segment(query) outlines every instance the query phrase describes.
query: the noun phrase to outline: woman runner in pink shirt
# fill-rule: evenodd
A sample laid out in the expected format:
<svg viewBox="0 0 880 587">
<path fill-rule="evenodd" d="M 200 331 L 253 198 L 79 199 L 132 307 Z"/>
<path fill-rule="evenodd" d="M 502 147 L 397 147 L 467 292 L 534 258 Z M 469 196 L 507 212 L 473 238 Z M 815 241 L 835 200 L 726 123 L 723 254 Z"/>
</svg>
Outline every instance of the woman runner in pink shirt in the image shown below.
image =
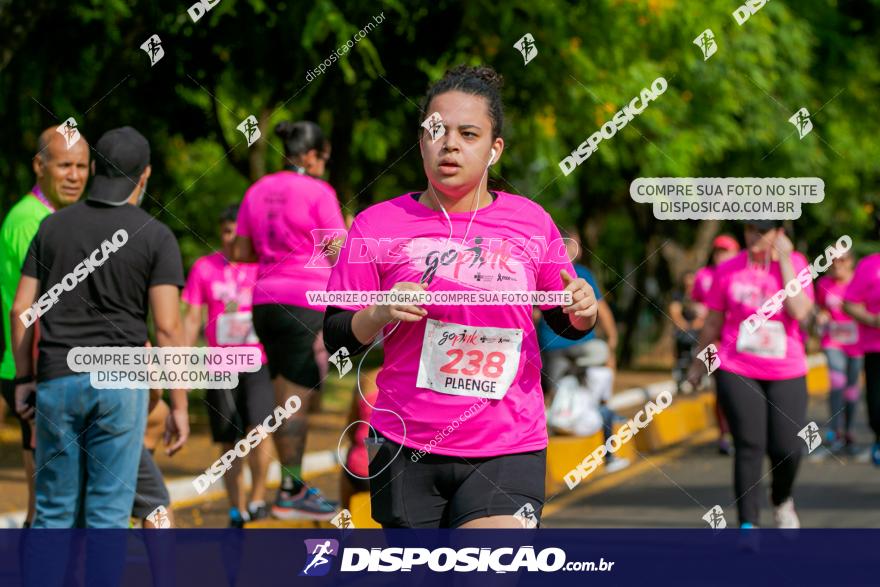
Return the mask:
<svg viewBox="0 0 880 587">
<path fill-rule="evenodd" d="M 713 248 L 709 263 L 698 270 L 694 276 L 694 283 L 691 296 L 693 301 L 704 305 L 712 286 L 716 268 L 721 264 L 737 255 L 740 249 L 739 244 L 734 237 L 726 234 L 717 236 L 713 241 Z M 718 449 L 721 454 L 729 455 L 732 451 L 728 439 L 730 432 L 728 421 L 722 409 L 720 400 L 715 403 L 715 413 L 719 429 Z"/>
<path fill-rule="evenodd" d="M 384 527 L 478 527 L 517 528 L 537 525 L 544 500 L 547 434 L 540 374 L 540 357 L 530 303 L 498 305 L 372 305 L 351 303 L 328 305 L 323 332 L 329 353 L 345 347 L 352 356 L 362 351 L 382 332 L 385 360 L 377 381 L 378 397 L 370 419 L 373 453 L 369 463 L 372 515 Z M 501 77 L 491 68 L 458 66 L 431 87 L 423 103 L 423 119 L 433 123 L 421 133 L 420 146 L 428 186 L 424 191 L 408 193 L 373 206 L 357 216 L 331 275 L 327 292 L 407 290 L 486 292 L 509 290 L 571 291 L 573 303 L 565 307 L 548 304 L 540 306 L 553 331 L 572 339 L 582 338 L 594 326 L 598 309 L 594 293 L 584 279 L 577 279 L 552 218 L 529 198 L 487 189 L 488 167 L 503 154 Z"/>
<path fill-rule="evenodd" d="M 700 349 L 720 340 L 715 374 L 719 399 L 728 418 L 734 440 L 734 489 L 741 528 L 757 527 L 763 495 L 760 488 L 765 454 L 770 457 L 772 474 L 771 499 L 778 528 L 796 528 L 800 525 L 791 495 L 804 444 L 797 434 L 805 426 L 807 401 L 806 378 L 807 368 L 803 334 L 799 324 L 812 310 L 813 289 L 812 280 L 804 284 L 795 277 L 807 264 L 806 258 L 795 250 L 777 221 L 749 220 L 745 228 L 745 250 L 716 268 L 712 288 L 705 302 L 710 311 L 700 337 Z M 752 333 L 749 327 L 750 316 L 792 280 L 800 286 L 794 295 L 786 295 L 779 308 Z M 707 368 L 699 359 L 694 359 L 688 378 L 695 386 Z"/>
<path fill-rule="evenodd" d="M 827 360 L 831 386 L 829 397 L 830 419 L 826 438 L 832 450 L 846 449 L 848 453 L 856 450 L 851 430 L 860 393 L 860 376 L 863 364 L 862 351 L 858 343 L 858 323 L 843 311 L 844 294 L 853 277 L 854 259 L 850 251 L 834 260 L 828 275 L 821 277 L 816 284 L 816 300 L 818 308 L 817 323 L 822 330 L 821 345 Z"/>
<path fill-rule="evenodd" d="M 853 277 L 844 294 L 844 311 L 859 323 L 859 345 L 864 354 L 865 382 L 869 424 L 875 436 L 871 453 L 873 464 L 880 467 L 880 252 L 865 256 L 858 264 Z"/>
<path fill-rule="evenodd" d="M 310 305 L 305 292 L 325 289 L 338 243 L 345 237 L 345 226 L 335 191 L 321 179 L 331 147 L 317 124 L 307 121 L 293 123 L 281 122 L 275 132 L 284 142 L 287 169 L 262 177 L 247 190 L 240 207 L 235 245 L 235 261 L 259 263 L 258 278 L 253 291 L 253 325 L 268 358 L 268 366 L 275 390 L 276 405 L 284 405 L 293 394 L 300 398 L 302 407 L 273 434 L 282 467 L 281 484 L 272 512 L 276 518 L 329 520 L 336 515 L 336 505 L 324 499 L 316 488 L 306 487 L 302 480 L 302 461 L 305 449 L 309 400 L 312 391 L 319 388 L 327 364 L 321 334 L 324 307 Z"/>
</svg>

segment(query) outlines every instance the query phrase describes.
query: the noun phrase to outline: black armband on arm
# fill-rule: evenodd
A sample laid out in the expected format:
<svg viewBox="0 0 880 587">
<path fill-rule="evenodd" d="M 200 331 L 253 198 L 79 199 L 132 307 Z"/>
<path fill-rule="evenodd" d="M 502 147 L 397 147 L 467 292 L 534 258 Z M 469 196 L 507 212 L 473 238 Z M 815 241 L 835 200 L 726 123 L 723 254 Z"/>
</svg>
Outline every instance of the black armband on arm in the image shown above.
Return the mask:
<svg viewBox="0 0 880 587">
<path fill-rule="evenodd" d="M 346 347 L 351 357 L 366 350 L 370 346 L 361 343 L 353 333 L 352 323 L 355 311 L 341 309 L 333 306 L 328 306 L 325 311 L 323 323 L 323 336 L 324 346 L 331 355 L 341 348 Z"/>
<path fill-rule="evenodd" d="M 544 319 L 553 332 L 562 337 L 571 340 L 577 340 L 582 338 L 594 329 L 595 325 L 586 331 L 575 328 L 571 323 L 569 315 L 563 313 L 561 306 L 557 306 L 542 312 Z"/>
</svg>

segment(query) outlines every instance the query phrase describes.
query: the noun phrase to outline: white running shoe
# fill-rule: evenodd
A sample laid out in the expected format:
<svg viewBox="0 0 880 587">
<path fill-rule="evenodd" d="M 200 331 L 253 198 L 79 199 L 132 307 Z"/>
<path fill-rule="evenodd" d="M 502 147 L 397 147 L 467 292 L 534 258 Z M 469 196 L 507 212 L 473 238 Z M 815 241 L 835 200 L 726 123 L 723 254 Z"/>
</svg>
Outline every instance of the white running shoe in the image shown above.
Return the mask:
<svg viewBox="0 0 880 587">
<path fill-rule="evenodd" d="M 620 457 L 615 458 L 605 465 L 605 473 L 612 473 L 623 469 L 627 467 L 631 464 L 629 459 Z"/>
<path fill-rule="evenodd" d="M 798 516 L 795 510 L 793 499 L 791 497 L 774 508 L 774 516 L 778 529 L 796 529 L 800 528 L 800 524 Z"/>
</svg>

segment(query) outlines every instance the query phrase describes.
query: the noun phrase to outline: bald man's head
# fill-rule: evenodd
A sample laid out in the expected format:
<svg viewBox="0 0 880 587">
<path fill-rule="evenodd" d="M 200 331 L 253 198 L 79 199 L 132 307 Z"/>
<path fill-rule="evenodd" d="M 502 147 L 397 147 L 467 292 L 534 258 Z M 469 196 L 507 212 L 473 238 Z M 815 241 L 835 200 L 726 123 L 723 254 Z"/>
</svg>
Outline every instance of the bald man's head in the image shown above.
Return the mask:
<svg viewBox="0 0 880 587">
<path fill-rule="evenodd" d="M 87 182 L 89 169 L 89 146 L 85 138 L 81 136 L 79 140 L 68 149 L 64 136 L 56 130 L 60 127 L 53 126 L 46 129 L 40 134 L 37 153 L 33 159 L 33 169 L 37 179 L 37 183 L 45 196 L 56 209 L 64 207 L 78 201 L 84 190 Z"/>
</svg>

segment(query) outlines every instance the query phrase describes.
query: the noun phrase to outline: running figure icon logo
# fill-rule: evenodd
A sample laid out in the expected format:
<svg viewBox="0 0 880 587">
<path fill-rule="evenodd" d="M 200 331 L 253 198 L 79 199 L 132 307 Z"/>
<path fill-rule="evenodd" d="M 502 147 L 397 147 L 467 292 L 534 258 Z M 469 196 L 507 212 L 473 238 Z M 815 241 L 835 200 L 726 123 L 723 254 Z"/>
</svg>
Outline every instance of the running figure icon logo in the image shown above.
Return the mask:
<svg viewBox="0 0 880 587">
<path fill-rule="evenodd" d="M 813 125 L 810 118 L 810 114 L 806 108 L 800 108 L 789 120 L 797 129 L 799 134 L 799 138 L 802 139 L 813 130 Z"/>
<path fill-rule="evenodd" d="M 146 518 L 146 520 L 152 523 L 156 528 L 163 529 L 171 528 L 171 522 L 167 510 L 163 505 L 159 505 L 156 509 L 151 512 Z"/>
<path fill-rule="evenodd" d="M 817 423 L 810 421 L 798 434 L 805 442 L 808 449 L 808 453 L 811 453 L 822 444 L 821 433 L 820 435 Z"/>
<path fill-rule="evenodd" d="M 713 344 L 709 344 L 706 348 L 701 351 L 697 356 L 706 366 L 709 374 L 713 373 L 721 364 L 716 346 Z"/>
<path fill-rule="evenodd" d="M 531 60 L 538 54 L 538 51 L 533 36 L 529 33 L 527 33 L 514 44 L 514 48 L 520 51 L 524 59 L 524 65 L 528 65 Z"/>
<path fill-rule="evenodd" d="M 77 123 L 74 117 L 70 117 L 55 129 L 60 134 L 65 138 L 66 144 L 68 151 L 79 140 L 81 136 L 78 130 Z"/>
<path fill-rule="evenodd" d="M 531 503 L 527 502 L 513 515 L 520 523 L 526 529 L 536 528 L 538 524 L 538 520 L 534 508 Z"/>
<path fill-rule="evenodd" d="M 329 361 L 335 366 L 339 372 L 339 377 L 341 378 L 347 374 L 352 368 L 352 362 L 350 359 L 350 354 L 346 347 L 342 347 L 329 357 Z"/>
<path fill-rule="evenodd" d="M 257 120 L 254 115 L 250 115 L 240 123 L 237 127 L 238 130 L 242 132 L 248 142 L 248 148 L 257 140 L 261 137 L 261 132 L 257 124 Z"/>
<path fill-rule="evenodd" d="M 330 568 L 331 557 L 336 557 L 338 554 L 338 541 L 334 539 L 306 539 L 304 541 L 307 553 L 307 559 L 306 564 L 299 576 L 324 576 L 329 572 Z"/>
<path fill-rule="evenodd" d="M 706 513 L 702 518 L 705 522 L 706 521 L 713 530 L 719 530 L 724 529 L 728 526 L 725 517 L 724 519 L 723 511 L 720 505 L 716 505 Z"/>
<path fill-rule="evenodd" d="M 716 53 L 718 47 L 713 33 L 710 29 L 706 29 L 692 42 L 701 49 L 705 61 L 707 60 Z"/>
<path fill-rule="evenodd" d="M 352 517 L 348 509 L 344 509 L 336 515 L 332 520 L 331 518 L 331 524 L 341 529 L 354 529 L 355 527 L 352 521 Z"/>
<path fill-rule="evenodd" d="M 339 259 L 338 255 L 346 239 L 346 234 L 344 230 L 336 229 L 327 229 L 322 228 L 310 230 L 313 242 L 313 251 L 311 257 L 304 267 L 307 268 L 319 268 L 324 269 L 329 266 L 335 266 Z"/>
<path fill-rule="evenodd" d="M 163 48 L 161 45 L 161 40 L 159 36 L 154 34 L 139 47 L 146 52 L 150 59 L 151 67 L 155 65 L 158 61 L 162 59 L 165 53 Z"/>
<path fill-rule="evenodd" d="M 432 144 L 440 138 L 445 135 L 445 127 L 441 115 L 436 111 L 422 122 L 421 126 L 427 130 L 432 139 Z"/>
</svg>

